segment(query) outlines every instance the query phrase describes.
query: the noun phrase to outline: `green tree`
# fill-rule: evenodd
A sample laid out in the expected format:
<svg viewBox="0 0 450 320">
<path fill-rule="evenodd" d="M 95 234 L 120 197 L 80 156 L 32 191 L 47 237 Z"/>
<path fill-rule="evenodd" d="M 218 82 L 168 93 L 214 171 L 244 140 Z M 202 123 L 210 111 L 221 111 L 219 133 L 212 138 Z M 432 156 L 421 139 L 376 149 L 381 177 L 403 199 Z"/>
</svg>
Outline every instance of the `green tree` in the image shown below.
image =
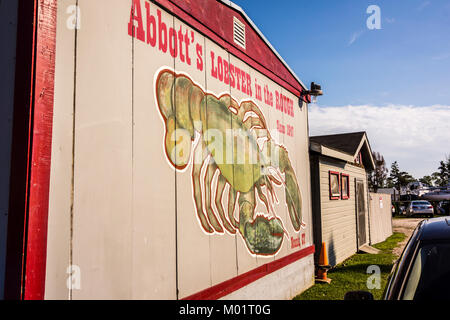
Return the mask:
<svg viewBox="0 0 450 320">
<path fill-rule="evenodd" d="M 388 178 L 387 179 L 387 184 L 389 188 L 397 187 L 398 183 L 397 177 L 400 171 L 397 161 L 394 161 L 391 165 L 390 174 Z"/>
<path fill-rule="evenodd" d="M 443 185 L 440 176 L 439 172 L 433 172 L 431 176 L 433 181 L 433 186 L 439 186 Z"/>
<path fill-rule="evenodd" d="M 398 161 L 394 161 L 391 166 L 390 174 L 387 180 L 389 188 L 390 187 L 395 187 L 399 191 L 401 187 L 405 187 L 408 183 L 412 182 L 417 181 L 415 178 L 408 173 L 404 171 L 401 171 L 397 162 Z"/>
<path fill-rule="evenodd" d="M 439 178 L 438 181 L 438 185 L 441 186 L 445 186 L 449 183 L 450 175 L 450 158 L 448 155 L 445 160 L 440 162 L 436 176 Z"/>
<path fill-rule="evenodd" d="M 434 185 L 434 181 L 432 180 L 434 180 L 432 176 L 427 175 L 419 179 L 419 183 L 420 182 L 427 185 L 432 186 Z"/>
<path fill-rule="evenodd" d="M 375 191 L 376 193 L 379 188 L 383 188 L 386 186 L 388 169 L 386 167 L 386 163 L 384 158 L 381 154 L 377 152 L 373 152 L 373 156 L 375 164 L 375 169 L 370 173 L 369 178 L 369 187 Z"/>
<path fill-rule="evenodd" d="M 444 161 L 440 161 L 438 169 L 438 171 L 434 172 L 431 176 L 433 180 L 435 186 L 445 186 L 450 183 L 450 156 L 446 156 L 446 158 Z"/>
</svg>

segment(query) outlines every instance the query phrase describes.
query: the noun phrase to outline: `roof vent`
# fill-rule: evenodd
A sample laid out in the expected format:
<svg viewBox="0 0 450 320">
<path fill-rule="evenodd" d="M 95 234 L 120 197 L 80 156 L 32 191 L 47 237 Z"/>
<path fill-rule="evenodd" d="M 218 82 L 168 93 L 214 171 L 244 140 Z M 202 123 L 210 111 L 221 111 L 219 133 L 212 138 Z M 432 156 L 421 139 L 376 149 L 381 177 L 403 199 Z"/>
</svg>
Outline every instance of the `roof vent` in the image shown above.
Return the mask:
<svg viewBox="0 0 450 320">
<path fill-rule="evenodd" d="M 235 17 L 233 17 L 233 39 L 235 43 L 244 49 L 246 49 L 246 42 L 245 25 L 239 20 Z"/>
</svg>

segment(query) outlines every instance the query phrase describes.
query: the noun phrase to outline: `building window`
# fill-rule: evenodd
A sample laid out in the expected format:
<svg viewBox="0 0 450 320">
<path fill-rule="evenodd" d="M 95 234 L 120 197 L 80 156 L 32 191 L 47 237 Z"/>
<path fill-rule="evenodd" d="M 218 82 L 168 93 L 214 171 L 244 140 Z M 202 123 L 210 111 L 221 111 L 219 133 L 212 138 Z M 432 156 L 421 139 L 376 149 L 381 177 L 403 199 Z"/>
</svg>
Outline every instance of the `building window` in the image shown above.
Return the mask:
<svg viewBox="0 0 450 320">
<path fill-rule="evenodd" d="M 330 198 L 331 200 L 335 200 L 340 199 L 340 176 L 338 172 L 330 171 L 329 172 L 329 180 Z"/>
<path fill-rule="evenodd" d="M 347 174 L 341 174 L 341 199 L 349 199 L 350 197 L 350 192 L 349 179 L 349 175 Z"/>
<path fill-rule="evenodd" d="M 362 162 L 362 156 L 360 151 L 355 159 L 355 163 L 360 164 L 361 166 Z"/>
</svg>

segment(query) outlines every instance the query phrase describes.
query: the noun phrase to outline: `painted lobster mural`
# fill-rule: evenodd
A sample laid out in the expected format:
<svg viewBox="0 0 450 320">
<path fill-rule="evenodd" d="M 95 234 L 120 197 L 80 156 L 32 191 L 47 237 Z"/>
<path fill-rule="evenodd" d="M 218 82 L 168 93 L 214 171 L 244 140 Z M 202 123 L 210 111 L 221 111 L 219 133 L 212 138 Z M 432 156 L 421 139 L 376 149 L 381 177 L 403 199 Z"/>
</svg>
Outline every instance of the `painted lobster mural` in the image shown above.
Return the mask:
<svg viewBox="0 0 450 320">
<path fill-rule="evenodd" d="M 242 102 L 240 105 L 227 94 L 217 97 L 210 93 L 206 93 L 186 75 L 177 74 L 170 70 L 162 70 L 156 77 L 156 94 L 157 106 L 165 125 L 165 136 L 164 140 L 166 156 L 172 166 L 179 170 L 183 170 L 192 162 L 192 174 L 193 196 L 199 222 L 206 233 L 223 233 L 225 228 L 230 234 L 240 233 L 251 253 L 258 255 L 272 255 L 279 251 L 286 233 L 281 219 L 277 217 L 273 209 L 274 203 L 279 203 L 273 187 L 285 186 L 285 201 L 293 227 L 296 231 L 305 226 L 302 220 L 302 199 L 294 170 L 289 159 L 287 150 L 273 140 L 268 130 L 264 116 L 257 106 L 252 101 Z M 264 204 L 268 213 L 255 215 L 256 195 Z M 226 214 L 222 200 L 228 186 L 228 206 Z M 236 204 L 238 205 L 238 220 L 234 215 Z M 217 216 L 213 209 L 213 200 L 217 210 Z M 222 139 L 229 136 L 232 131 L 231 139 Z"/>
</svg>

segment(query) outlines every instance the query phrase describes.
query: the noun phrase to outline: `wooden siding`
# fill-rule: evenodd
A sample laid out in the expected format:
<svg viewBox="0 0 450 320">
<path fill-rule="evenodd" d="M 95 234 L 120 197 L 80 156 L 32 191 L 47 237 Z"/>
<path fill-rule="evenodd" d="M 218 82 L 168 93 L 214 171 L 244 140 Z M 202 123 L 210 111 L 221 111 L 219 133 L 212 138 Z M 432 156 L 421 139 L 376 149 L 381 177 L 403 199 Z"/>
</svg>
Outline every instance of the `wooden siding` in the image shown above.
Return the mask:
<svg viewBox="0 0 450 320">
<path fill-rule="evenodd" d="M 370 237 L 369 232 L 367 209 L 368 208 L 367 193 L 367 181 L 365 169 L 340 161 L 336 161 L 332 159 L 320 157 L 319 164 L 320 188 L 321 221 L 322 227 L 322 242 L 326 242 L 329 261 L 330 265 L 336 265 L 357 252 L 357 236 L 356 232 L 357 228 L 356 213 L 355 186 L 355 179 L 364 180 L 366 217 L 366 237 L 368 242 Z M 330 200 L 329 187 L 329 171 L 334 171 L 350 175 L 349 176 L 350 194 L 349 199 Z M 321 249 L 317 248 L 318 252 Z"/>
</svg>

